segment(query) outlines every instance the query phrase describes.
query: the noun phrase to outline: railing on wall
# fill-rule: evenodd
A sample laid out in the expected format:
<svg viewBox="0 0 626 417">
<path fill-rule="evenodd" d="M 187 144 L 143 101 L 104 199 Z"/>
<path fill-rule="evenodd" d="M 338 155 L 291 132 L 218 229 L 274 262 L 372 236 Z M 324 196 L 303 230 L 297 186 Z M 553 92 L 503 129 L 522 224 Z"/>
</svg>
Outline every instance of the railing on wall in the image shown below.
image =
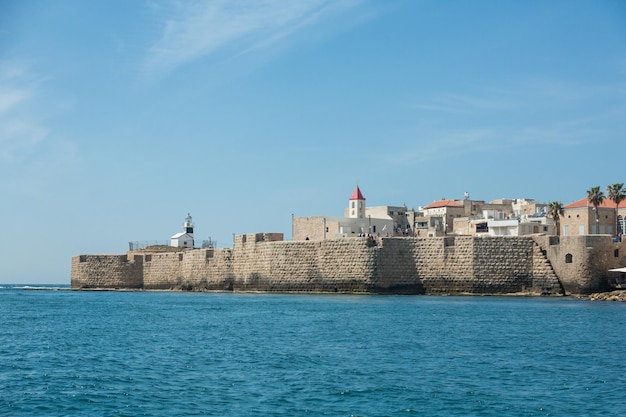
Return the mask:
<svg viewBox="0 0 626 417">
<path fill-rule="evenodd" d="M 149 247 L 155 247 L 155 248 L 167 246 L 167 247 L 171 246 L 169 241 L 160 241 L 154 240 L 152 241 L 140 241 L 128 242 L 129 244 L 129 249 L 130 251 L 137 250 L 141 250 L 145 249 Z"/>
<path fill-rule="evenodd" d="M 211 239 L 211 237 L 210 236 L 208 240 L 203 240 L 202 243 L 201 248 L 216 248 L 217 246 L 217 241 Z"/>
</svg>

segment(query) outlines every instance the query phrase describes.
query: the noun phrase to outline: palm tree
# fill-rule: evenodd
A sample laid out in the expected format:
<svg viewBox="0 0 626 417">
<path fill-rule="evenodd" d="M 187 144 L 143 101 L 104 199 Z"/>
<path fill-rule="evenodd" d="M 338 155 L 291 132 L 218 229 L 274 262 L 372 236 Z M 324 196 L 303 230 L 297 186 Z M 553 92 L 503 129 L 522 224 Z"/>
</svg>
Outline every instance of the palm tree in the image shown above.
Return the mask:
<svg viewBox="0 0 626 417">
<path fill-rule="evenodd" d="M 588 200 L 594 207 L 596 227 L 596 234 L 599 234 L 599 217 L 598 208 L 602 203 L 605 197 L 603 192 L 601 191 L 599 186 L 596 186 L 587 191 L 587 196 Z"/>
<path fill-rule="evenodd" d="M 563 214 L 563 204 L 559 201 L 549 202 L 548 209 L 548 213 L 547 211 L 548 216 L 554 220 L 556 225 L 556 234 L 560 236 L 560 218 Z"/>
<path fill-rule="evenodd" d="M 619 228 L 618 215 L 618 207 L 621 202 L 626 198 L 626 190 L 624 190 L 624 183 L 617 183 L 612 185 L 607 186 L 607 198 L 614 202 L 616 206 L 615 208 L 616 230 L 616 236 L 620 232 Z"/>
</svg>

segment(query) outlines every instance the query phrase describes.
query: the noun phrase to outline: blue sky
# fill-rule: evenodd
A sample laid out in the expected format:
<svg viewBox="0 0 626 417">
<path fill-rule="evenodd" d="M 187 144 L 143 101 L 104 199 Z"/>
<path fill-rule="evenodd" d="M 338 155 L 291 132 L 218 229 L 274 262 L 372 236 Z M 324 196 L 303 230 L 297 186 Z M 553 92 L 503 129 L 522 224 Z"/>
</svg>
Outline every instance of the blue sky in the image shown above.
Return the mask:
<svg viewBox="0 0 626 417">
<path fill-rule="evenodd" d="M 584 197 L 586 189 L 626 181 L 626 1 L 503 1 L 333 0 L 289 1 L 280 0 L 166 1 L 0 0 L 0 217 L 3 231 L 0 283 L 69 283 L 71 256 L 90 253 L 125 253 L 129 241 L 163 240 L 180 231 L 187 211 L 193 215 L 197 241 L 211 237 L 221 247 L 231 247 L 233 233 L 282 232 L 290 239 L 292 215 L 341 215 L 357 181 L 369 205 L 423 206 L 441 198 L 460 199 L 467 190 L 473 199 L 522 198 L 568 203 Z"/>
</svg>

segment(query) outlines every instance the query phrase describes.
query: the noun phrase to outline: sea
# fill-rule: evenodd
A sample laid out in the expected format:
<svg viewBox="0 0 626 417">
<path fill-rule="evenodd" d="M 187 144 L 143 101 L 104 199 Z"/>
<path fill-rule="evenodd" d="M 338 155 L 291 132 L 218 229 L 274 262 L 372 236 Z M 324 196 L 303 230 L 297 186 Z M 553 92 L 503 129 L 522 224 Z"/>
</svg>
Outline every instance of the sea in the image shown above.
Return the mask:
<svg viewBox="0 0 626 417">
<path fill-rule="evenodd" d="M 626 416 L 626 303 L 589 301 L 571 298 L 343 295 L 236 293 L 138 292 L 81 291 L 4 285 L 0 290 L 0 416 Z"/>
</svg>

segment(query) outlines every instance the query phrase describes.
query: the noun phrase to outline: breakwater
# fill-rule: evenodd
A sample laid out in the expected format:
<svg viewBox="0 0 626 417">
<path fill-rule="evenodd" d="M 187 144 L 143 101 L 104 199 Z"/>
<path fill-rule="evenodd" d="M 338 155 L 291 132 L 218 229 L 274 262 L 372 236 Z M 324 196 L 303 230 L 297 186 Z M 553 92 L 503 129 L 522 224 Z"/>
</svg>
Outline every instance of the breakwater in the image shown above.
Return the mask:
<svg viewBox="0 0 626 417">
<path fill-rule="evenodd" d="M 121 255 L 80 255 L 72 258 L 71 285 L 73 289 L 133 289 L 154 290 L 304 292 L 351 292 L 414 294 L 531 294 L 536 295 L 583 294 L 606 289 L 608 269 L 626 261 L 623 244 L 613 242 L 607 235 L 564 237 L 547 236 L 497 237 L 388 238 L 366 237 L 316 241 L 284 241 L 280 232 L 237 235 L 232 249 L 197 249 L 174 252 L 131 251 Z"/>
</svg>

